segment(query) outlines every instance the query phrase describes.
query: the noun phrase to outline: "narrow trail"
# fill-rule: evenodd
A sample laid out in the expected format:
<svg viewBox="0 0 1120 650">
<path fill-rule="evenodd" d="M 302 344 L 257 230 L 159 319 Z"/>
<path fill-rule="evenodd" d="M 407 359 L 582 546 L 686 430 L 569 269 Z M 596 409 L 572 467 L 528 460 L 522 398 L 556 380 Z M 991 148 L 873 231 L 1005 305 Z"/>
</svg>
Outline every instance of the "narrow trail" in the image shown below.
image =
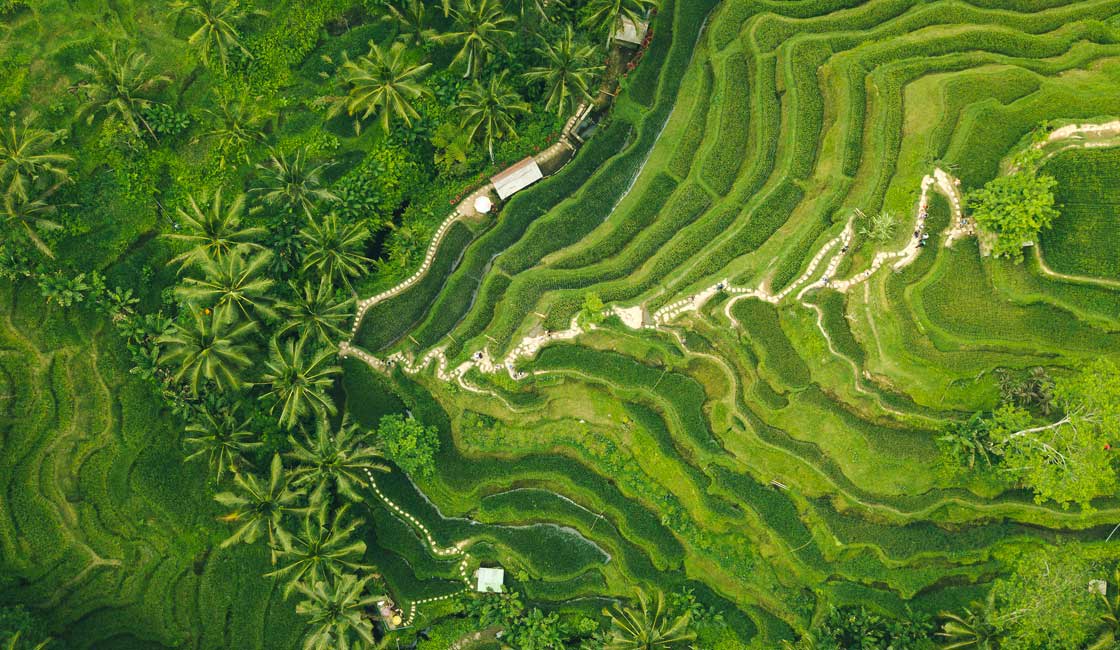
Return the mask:
<svg viewBox="0 0 1120 650">
<path fill-rule="evenodd" d="M 844 293 L 863 284 L 866 295 L 869 279 L 885 265 L 897 272 L 915 261 L 930 238 L 925 228 L 931 192 L 942 194 L 950 204 L 950 221 L 940 237 L 942 247 L 951 247 L 958 240 L 976 236 L 975 223 L 965 217 L 960 180 L 937 167 L 922 179 L 920 195 L 914 214 L 914 234 L 900 250 L 877 252 L 867 268 L 842 280 L 833 278 L 848 255 L 854 236 L 854 220 L 850 220 L 838 235 L 823 244 L 798 278 L 776 294 L 771 292 L 766 280 L 756 287 L 734 286 L 726 278 L 648 314 L 645 302 L 630 306 L 612 305 L 604 310 L 605 315 L 616 315 L 625 326 L 634 330 L 664 330 L 680 339 L 679 332 L 671 324 L 683 314 L 699 310 L 712 298 L 722 293 L 730 295 L 722 311 L 733 329 L 742 326 L 731 311 L 738 300 L 753 298 L 777 305 L 793 295 L 797 305 L 815 311 L 817 324 L 831 355 L 852 367 L 856 391 L 873 397 L 884 410 L 903 416 L 861 385 L 862 372 L 858 363 L 837 349 L 824 323 L 824 315 L 819 306 L 805 300 L 809 292 L 829 290 Z M 381 359 L 347 341 L 339 343 L 338 357 L 356 357 L 378 372 L 388 372 L 397 367 L 409 374 L 421 373 L 434 364 L 436 377 L 473 392 L 494 395 L 493 391 L 474 386 L 464 379 L 471 370 L 486 374 L 506 373 L 516 381 L 528 375 L 516 368 L 519 361 L 533 358 L 546 345 L 576 338 L 596 328 L 593 323 L 581 324 L 577 315 L 565 329 L 526 336 L 503 357 L 495 360 L 487 346 L 473 352 L 467 360 L 452 368 L 443 346 L 431 349 L 417 360 L 402 350 Z M 418 530 L 436 558 L 461 558 L 457 569 L 465 589 L 450 594 L 411 602 L 404 626 L 413 623 L 419 605 L 452 598 L 471 588 L 467 570 L 472 558 L 467 552 L 470 540 L 463 540 L 450 547 L 439 547 L 427 526 L 382 493 L 371 472 L 366 471 L 372 489 L 394 514 Z M 1120 121 L 1094 125 L 1069 125 L 1058 129 L 1032 147 L 1046 147 L 1048 156 L 1072 147 L 1112 146 L 1120 144 Z M 462 217 L 457 210 L 439 227 L 421 269 L 399 286 L 360 302 L 351 337 L 355 336 L 365 313 L 372 306 L 402 292 L 421 278 L 429 266 L 442 237 L 453 222 Z M 1053 271 L 1045 262 L 1037 245 L 1034 252 L 1042 274 L 1059 280 L 1120 289 L 1120 281 L 1064 274 Z M 923 508 L 926 512 L 952 503 L 990 514 L 1005 513 L 1010 504 L 973 504 L 953 495 Z M 923 509 L 911 512 L 884 503 L 872 503 L 847 495 L 865 508 L 895 517 L 921 516 Z M 1054 512 L 1036 504 L 1013 504 L 1017 510 L 1044 511 L 1053 516 Z M 811 463 L 809 468 L 831 483 L 828 475 Z M 723 360 L 719 360 L 726 371 L 733 371 Z M 580 374 L 573 370 L 563 370 L 562 374 Z M 788 450 L 774 447 L 787 455 Z"/>
<path fill-rule="evenodd" d="M 394 514 L 419 532 L 431 553 L 438 558 L 461 558 L 457 570 L 460 578 L 464 584 L 464 588 L 446 595 L 415 600 L 410 603 L 407 615 L 403 617 L 399 627 L 408 627 L 413 623 L 419 606 L 430 603 L 452 599 L 470 590 L 471 584 L 467 572 L 472 557 L 466 551 L 470 540 L 463 540 L 450 547 L 443 547 L 438 544 L 432 535 L 429 528 L 413 515 L 402 508 L 382 492 L 370 470 L 365 470 L 372 491 L 388 508 Z"/>
<path fill-rule="evenodd" d="M 779 305 L 793 294 L 802 306 L 814 308 L 803 300 L 810 291 L 831 290 L 843 293 L 865 282 L 888 262 L 894 270 L 900 270 L 916 259 L 924 243 L 925 221 L 931 191 L 941 192 L 949 199 L 954 215 L 944 237 L 945 245 L 971 233 L 962 227 L 961 199 L 957 186 L 960 182 L 939 168 L 922 179 L 920 200 L 915 211 L 915 234 L 901 250 L 877 253 L 868 268 L 846 279 L 834 280 L 833 276 L 848 255 L 854 236 L 854 221 L 850 220 L 839 235 L 823 244 L 800 277 L 777 293 L 772 293 L 765 284 L 755 287 L 734 286 L 726 279 L 663 307 L 647 317 L 644 304 L 628 306 L 612 305 L 605 310 L 606 315 L 618 316 L 625 325 L 633 329 L 664 329 L 685 312 L 699 311 L 710 299 L 721 293 L 732 295 L 723 310 L 733 325 L 738 325 L 730 310 L 738 300 L 752 298 Z M 434 365 L 436 375 L 441 381 L 452 382 L 471 392 L 488 392 L 466 381 L 465 376 L 472 370 L 485 374 L 507 373 L 513 380 L 522 380 L 527 374 L 517 369 L 518 361 L 533 358 L 545 345 L 574 339 L 595 328 L 594 324 L 581 324 L 577 315 L 566 329 L 526 336 L 502 358 L 496 360 L 487 346 L 475 351 L 465 361 L 452 368 L 443 346 L 431 349 L 417 360 L 402 350 L 381 359 L 347 341 L 340 343 L 338 356 L 357 358 L 379 372 L 387 372 L 396 367 L 409 374 L 416 374 Z M 830 349 L 837 354 L 826 334 Z"/>
</svg>

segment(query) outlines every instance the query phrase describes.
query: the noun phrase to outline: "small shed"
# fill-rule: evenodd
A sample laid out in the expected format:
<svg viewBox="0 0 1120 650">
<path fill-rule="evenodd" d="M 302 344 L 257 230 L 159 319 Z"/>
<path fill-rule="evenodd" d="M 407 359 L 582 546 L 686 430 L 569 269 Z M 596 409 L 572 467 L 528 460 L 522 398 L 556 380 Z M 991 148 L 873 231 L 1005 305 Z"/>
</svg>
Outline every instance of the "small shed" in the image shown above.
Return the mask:
<svg viewBox="0 0 1120 650">
<path fill-rule="evenodd" d="M 613 36 L 613 40 L 618 43 L 638 47 L 643 43 L 649 28 L 649 21 L 641 21 L 635 22 L 625 15 L 619 18 L 618 28 Z"/>
<path fill-rule="evenodd" d="M 476 590 L 480 593 L 489 593 L 487 592 L 499 593 L 503 593 L 504 574 L 504 570 L 500 568 L 480 568 L 476 571 L 477 581 L 477 585 Z"/>
<path fill-rule="evenodd" d="M 540 180 L 544 177 L 542 172 L 533 157 L 528 157 L 492 177 L 491 181 L 499 198 L 504 201 L 517 192 Z"/>
</svg>

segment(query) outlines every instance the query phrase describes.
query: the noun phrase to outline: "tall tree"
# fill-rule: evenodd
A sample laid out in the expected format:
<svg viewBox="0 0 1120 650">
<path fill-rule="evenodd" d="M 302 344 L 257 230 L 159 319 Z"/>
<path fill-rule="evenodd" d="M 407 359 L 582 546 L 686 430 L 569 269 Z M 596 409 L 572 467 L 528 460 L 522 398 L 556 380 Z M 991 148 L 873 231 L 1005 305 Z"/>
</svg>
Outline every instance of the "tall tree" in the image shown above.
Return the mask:
<svg viewBox="0 0 1120 650">
<path fill-rule="evenodd" d="M 308 219 L 306 226 L 300 231 L 300 236 L 304 243 L 303 272 L 314 270 L 333 284 L 343 284 L 352 290 L 350 279 L 362 274 L 371 260 L 362 254 L 369 232 L 365 227 L 359 224 L 343 224 L 336 214 L 326 214 L 321 220 Z"/>
<path fill-rule="evenodd" d="M 242 226 L 242 219 L 245 203 L 245 195 L 239 195 L 229 205 L 224 204 L 221 191 L 216 191 L 204 210 L 198 204 L 193 196 L 188 197 L 188 210 L 177 208 L 178 219 L 182 222 L 182 231 L 170 233 L 161 236 L 187 245 L 189 250 L 171 259 L 171 263 L 180 263 L 184 266 L 199 265 L 210 259 L 221 263 L 227 256 L 237 253 L 264 249 L 256 240 L 267 232 L 263 227 Z"/>
<path fill-rule="evenodd" d="M 241 372 L 252 363 L 249 356 L 250 346 L 244 342 L 245 337 L 257 327 L 253 322 L 235 323 L 228 318 L 224 310 L 202 310 L 192 307 L 188 312 L 185 323 L 177 322 L 157 341 L 168 349 L 162 360 L 169 362 L 178 362 L 179 370 L 173 375 L 176 381 L 186 381 L 192 393 L 198 395 L 200 386 L 203 380 L 213 381 L 219 390 L 236 389 L 242 385 Z"/>
<path fill-rule="evenodd" d="M 175 0 L 171 5 L 173 13 L 180 16 L 185 16 L 198 26 L 187 39 L 189 44 L 195 48 L 202 63 L 209 67 L 216 55 L 224 72 L 227 68 L 229 53 L 235 50 L 250 58 L 250 53 L 241 43 L 236 25 L 252 12 L 242 7 L 238 0 Z"/>
<path fill-rule="evenodd" d="M 267 394 L 277 401 L 269 411 L 275 414 L 276 408 L 280 409 L 279 421 L 282 426 L 290 430 L 304 417 L 312 414 L 322 419 L 336 412 L 334 403 L 327 393 L 333 382 L 333 376 L 340 372 L 340 368 L 333 364 L 334 352 L 328 348 L 313 352 L 305 352 L 306 336 L 295 338 L 290 337 L 281 342 L 278 337 L 273 337 L 270 343 L 270 350 L 260 382 L 270 385 Z"/>
<path fill-rule="evenodd" d="M 262 446 L 251 426 L 249 420 L 239 418 L 236 406 L 231 410 L 225 410 L 204 408 L 196 418 L 187 424 L 184 446 L 195 450 L 186 457 L 185 461 L 205 457 L 208 461 L 211 471 L 215 472 L 216 480 L 220 482 L 227 468 L 236 476 L 242 468 L 249 466 L 249 462 L 245 458 L 246 453 Z"/>
<path fill-rule="evenodd" d="M 1055 200 L 1053 191 L 1058 182 L 1052 176 L 1036 174 L 1032 168 L 997 177 L 980 189 L 969 193 L 967 199 L 971 214 L 982 229 L 994 236 L 991 245 L 993 254 L 1021 261 L 1023 247 L 1035 242 L 1040 231 L 1051 227 L 1052 221 L 1060 215 L 1054 206 Z"/>
<path fill-rule="evenodd" d="M 995 591 L 989 591 L 989 595 L 984 602 L 974 602 L 968 607 L 964 608 L 961 614 L 949 612 L 941 612 L 940 616 L 943 620 L 941 631 L 937 632 L 935 636 L 944 639 L 942 650 L 997 650 L 1000 646 L 1000 630 L 995 617 Z"/>
<path fill-rule="evenodd" d="M 263 483 L 252 473 L 245 472 L 235 476 L 236 492 L 223 492 L 215 495 L 214 499 L 224 506 L 233 510 L 221 519 L 228 523 L 238 524 L 236 530 L 221 545 L 223 549 L 237 543 L 251 544 L 264 535 L 272 552 L 272 563 L 276 563 L 279 549 L 290 547 L 291 537 L 283 522 L 287 516 L 302 514 L 307 511 L 298 504 L 305 493 L 300 489 L 292 489 L 284 470 L 280 455 L 275 453 L 271 461 L 267 483 Z"/>
<path fill-rule="evenodd" d="M 219 156 L 219 166 L 223 168 L 231 161 L 250 162 L 250 146 L 264 141 L 266 124 L 272 119 L 272 114 L 254 99 L 239 96 L 232 98 L 223 96 L 217 100 L 218 110 L 206 110 L 212 121 L 212 126 L 201 135 L 213 139 L 217 144 Z"/>
<path fill-rule="evenodd" d="M 528 113 L 530 108 L 510 86 L 507 81 L 508 71 L 504 71 L 492 77 L 485 86 L 477 81 L 462 91 L 459 100 L 458 109 L 462 116 L 461 124 L 472 141 L 481 136 L 492 161 L 494 160 L 493 144 L 495 140 L 516 135 L 515 124 L 515 115 Z"/>
<path fill-rule="evenodd" d="M 371 622 L 365 615 L 367 609 L 372 608 L 381 597 L 364 594 L 372 575 L 360 579 L 351 574 L 345 574 L 332 581 L 320 581 L 310 585 L 298 584 L 297 589 L 306 599 L 297 604 L 296 612 L 308 618 L 308 632 L 304 642 L 303 650 L 344 650 L 348 648 L 372 647 L 375 642 Z"/>
<path fill-rule="evenodd" d="M 299 583 L 313 584 L 319 582 L 336 580 L 348 573 L 368 570 L 372 568 L 359 562 L 366 551 L 366 542 L 354 538 L 354 532 L 363 521 L 350 518 L 347 505 L 338 508 L 329 523 L 326 516 L 327 510 L 324 504 L 304 516 L 302 529 L 291 536 L 290 543 L 275 550 L 281 564 L 280 568 L 264 575 L 268 577 L 278 577 L 286 580 L 285 595 L 289 595 Z"/>
<path fill-rule="evenodd" d="M 406 46 L 399 42 L 393 43 L 387 51 L 371 40 L 368 53 L 354 60 L 347 59 L 343 62 L 341 75 L 348 88 L 348 94 L 332 105 L 331 114 L 335 114 L 343 108 L 352 116 L 360 114 L 360 119 L 366 119 L 375 114 L 383 131 L 387 133 L 393 120 L 400 119 L 410 128 L 419 115 L 412 103 L 431 96 L 432 92 L 420 82 L 420 77 L 431 67 L 430 63 L 416 64 L 408 62 L 405 57 Z"/>
<path fill-rule="evenodd" d="M 295 295 L 294 299 L 280 303 L 280 307 L 284 314 L 284 319 L 276 335 L 283 335 L 294 330 L 301 336 L 311 337 L 313 341 L 324 346 L 335 347 L 337 341 L 347 335 L 343 327 L 352 315 L 353 298 L 339 299 L 329 281 L 324 276 L 316 286 L 311 281 L 305 281 L 301 287 L 294 282 L 289 283 Z"/>
<path fill-rule="evenodd" d="M 397 29 L 396 39 L 409 46 L 417 47 L 433 40 L 437 33 L 431 26 L 427 11 L 427 0 L 397 0 L 386 5 L 387 13 L 382 19 L 394 23 Z"/>
<path fill-rule="evenodd" d="M 590 45 L 581 45 L 576 42 L 572 25 L 567 25 L 564 35 L 555 44 L 549 40 L 541 37 L 542 45 L 535 50 L 545 61 L 546 65 L 531 68 L 523 74 L 526 79 L 543 82 L 547 90 L 546 108 L 553 111 L 560 117 L 572 110 L 579 101 L 591 99 L 590 87 L 594 77 L 603 70 L 605 66 L 593 63 L 598 57 L 597 49 Z"/>
<path fill-rule="evenodd" d="M 4 221 L 9 228 L 17 228 L 22 231 L 37 249 L 49 258 L 54 258 L 53 252 L 43 239 L 39 236 L 38 231 L 57 231 L 62 229 L 61 225 L 48 217 L 57 211 L 57 207 L 46 200 L 49 196 L 49 192 L 34 199 L 21 197 L 16 193 L 5 193 L 3 197 L 3 213 Z"/>
<path fill-rule="evenodd" d="M 1104 612 L 1101 601 L 1089 588 L 1089 581 L 1099 578 L 1098 567 L 1076 544 L 1028 550 L 1016 561 L 1012 573 L 994 583 L 995 620 L 1003 640 L 1002 648 L 1044 648 L 1048 650 L 1081 650 L 1099 629 L 1100 617 Z"/>
<path fill-rule="evenodd" d="M 465 69 L 464 77 L 477 77 L 494 51 L 504 50 L 504 42 L 514 36 L 512 26 L 516 23 L 515 19 L 505 13 L 500 0 L 459 0 L 453 5 L 445 5 L 452 20 L 452 29 L 438 37 L 439 42 L 459 45 L 460 49 L 452 61 L 452 65 L 462 65 Z"/>
<path fill-rule="evenodd" d="M 290 456 L 297 466 L 293 474 L 293 484 L 302 487 L 311 487 L 314 502 L 324 502 L 332 488 L 335 493 L 352 501 L 361 501 L 357 488 L 368 480 L 367 471 L 389 471 L 380 461 L 380 455 L 369 432 L 349 422 L 348 418 L 344 415 L 337 431 L 332 432 L 330 422 L 324 419 L 319 421 L 314 435 L 305 436 L 303 440 L 298 440 L 293 436 L 289 437 L 292 448 Z"/>
<path fill-rule="evenodd" d="M 583 9 L 584 15 L 582 25 L 595 32 L 612 36 L 619 23 L 620 19 L 625 18 L 636 24 L 643 20 L 651 10 L 658 8 L 659 0 L 589 0 Z"/>
<path fill-rule="evenodd" d="M 202 277 L 186 277 L 174 290 L 179 298 L 196 306 L 209 307 L 233 320 L 245 319 L 251 321 L 258 317 L 274 318 L 277 314 L 270 305 L 271 298 L 270 294 L 274 281 L 262 273 L 271 260 L 271 251 L 260 251 L 247 258 L 242 253 L 235 251 L 219 260 L 206 259 L 198 266 Z"/>
<path fill-rule="evenodd" d="M 1116 432 L 1120 430 L 1120 369 L 1106 357 L 1089 364 L 1076 374 L 1057 382 L 1054 391 L 1057 404 L 1065 415 L 1056 421 L 1044 425 L 1006 427 L 1002 435 L 1006 457 L 1005 464 L 1022 482 L 1033 490 L 1037 501 L 1053 500 L 1064 506 L 1074 502 L 1088 509 L 1093 498 L 1114 494 L 1120 485 L 1112 445 L 1116 443 Z"/>
<path fill-rule="evenodd" d="M 666 649 L 695 637 L 689 629 L 690 621 L 689 615 L 673 616 L 666 611 L 664 594 L 658 591 L 652 601 L 645 593 L 639 590 L 637 593 L 639 608 L 617 607 L 607 612 L 611 620 L 611 635 L 605 650 L 651 650 Z"/>
<path fill-rule="evenodd" d="M 87 116 L 87 122 L 91 124 L 98 113 L 117 117 L 137 136 L 141 135 L 141 126 L 158 142 L 158 137 L 143 117 L 142 110 L 152 105 L 152 100 L 142 97 L 170 79 L 166 75 L 151 73 L 146 55 L 136 50 L 121 50 L 115 42 L 108 53 L 96 49 L 87 62 L 76 64 L 76 68 L 88 77 L 81 85 L 87 98 L 79 114 Z"/>
<path fill-rule="evenodd" d="M 27 201 L 35 188 L 44 189 L 50 185 L 66 181 L 69 175 L 67 167 L 73 160 L 72 156 L 52 151 L 63 133 L 33 127 L 34 116 L 18 124 L 13 120 L 6 128 L 0 129 L 0 190 L 18 200 Z"/>
<path fill-rule="evenodd" d="M 264 203 L 294 212 L 300 209 L 307 217 L 311 216 L 317 203 L 334 201 L 338 198 L 322 185 L 322 173 L 328 167 L 329 163 L 311 166 L 306 162 L 304 149 L 300 149 L 289 159 L 284 153 L 274 150 L 270 152 L 269 160 L 256 166 L 259 172 L 259 185 L 253 191 L 260 194 Z"/>
</svg>

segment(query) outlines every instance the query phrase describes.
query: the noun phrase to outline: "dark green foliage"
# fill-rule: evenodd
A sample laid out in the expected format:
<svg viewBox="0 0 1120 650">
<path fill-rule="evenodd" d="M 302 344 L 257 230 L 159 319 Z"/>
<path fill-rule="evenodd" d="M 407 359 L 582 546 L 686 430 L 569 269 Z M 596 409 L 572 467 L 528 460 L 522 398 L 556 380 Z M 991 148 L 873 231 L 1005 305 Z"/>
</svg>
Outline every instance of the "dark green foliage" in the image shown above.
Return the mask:
<svg viewBox="0 0 1120 650">
<path fill-rule="evenodd" d="M 844 607 L 831 609 L 822 624 L 818 634 L 818 647 L 828 650 L 889 650 L 897 649 L 918 650 L 934 648 L 932 637 L 934 626 L 929 617 L 911 612 L 900 618 L 875 613 L 863 607 Z"/>
<path fill-rule="evenodd" d="M 423 478 L 431 476 L 435 470 L 435 456 L 439 449 L 440 441 L 435 427 L 423 424 L 414 419 L 407 419 L 398 413 L 381 417 L 377 430 L 378 443 L 388 458 L 409 474 Z"/>
</svg>

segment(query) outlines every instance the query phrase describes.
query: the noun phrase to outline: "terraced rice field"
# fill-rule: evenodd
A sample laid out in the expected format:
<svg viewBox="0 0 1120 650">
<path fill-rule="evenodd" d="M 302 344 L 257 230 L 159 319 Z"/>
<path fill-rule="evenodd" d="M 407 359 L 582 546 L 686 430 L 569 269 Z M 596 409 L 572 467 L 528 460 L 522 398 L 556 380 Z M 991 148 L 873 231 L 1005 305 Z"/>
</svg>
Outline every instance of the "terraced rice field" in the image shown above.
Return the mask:
<svg viewBox="0 0 1120 650">
<path fill-rule="evenodd" d="M 411 485 L 388 486 L 432 524 L 446 544 L 478 531 L 521 530 L 524 525 L 557 524 L 563 538 L 526 543 L 491 532 L 479 534 L 483 553 L 520 572 L 523 587 L 534 597 L 561 602 L 593 593 L 625 594 L 634 582 L 668 589 L 687 583 L 733 617 L 742 640 L 769 642 L 805 627 L 818 604 L 873 603 L 922 610 L 961 606 L 1002 571 L 1011 546 L 1061 538 L 1103 539 L 1120 516 L 1120 503 L 1101 503 L 1090 517 L 1035 504 L 1027 494 L 963 485 L 938 473 L 933 433 L 942 421 L 993 406 L 997 399 L 992 369 L 1046 365 L 1060 372 L 1082 360 L 1120 354 L 1120 296 L 1115 287 L 1041 273 L 1037 258 L 1020 265 L 983 258 L 973 237 L 944 244 L 943 232 L 955 223 L 949 196 L 930 190 L 927 223 L 931 244 L 839 291 L 822 278 L 852 278 L 871 266 L 877 252 L 902 251 L 912 239 L 923 178 L 938 166 L 960 180 L 960 191 L 978 187 L 999 173 L 1001 161 L 1042 121 L 1100 122 L 1120 105 L 1120 46 L 1115 39 L 1120 2 L 664 0 L 654 45 L 607 124 L 566 169 L 506 204 L 499 217 L 470 242 L 443 245 L 440 279 L 387 301 L 361 323 L 346 369 L 352 384 L 387 374 L 410 408 L 440 425 L 446 439 L 438 476 L 422 485 L 430 503 Z M 1062 152 L 1051 164 L 1059 173 L 1065 206 L 1055 230 L 1043 239 L 1044 257 L 1055 272 L 1115 278 L 1115 150 Z M 407 598 L 437 592 L 449 572 L 390 518 L 378 522 L 384 546 L 402 555 L 390 584 Z M 506 357 L 526 340 L 569 329 L 589 292 L 648 326 L 635 329 L 612 317 L 603 326 L 534 346 L 529 356 Z M 851 208 L 902 216 L 894 241 L 877 245 L 847 230 Z M 1085 154 L 1109 159 L 1109 176 L 1079 186 Z M 1085 209 L 1103 191 L 1114 197 L 1100 212 Z M 682 304 L 662 324 L 653 318 L 664 307 Z"/>
<path fill-rule="evenodd" d="M 225 551 L 218 548 L 226 529 L 215 521 L 219 507 L 208 497 L 202 467 L 183 464 L 178 432 L 161 413 L 146 384 L 128 374 L 130 363 L 112 324 L 76 310 L 44 308 L 35 286 L 0 286 L 0 491 L 0 558 L 10 579 L 0 586 L 6 602 L 22 602 L 48 611 L 68 648 L 126 649 L 175 648 L 294 648 L 303 630 L 275 583 L 259 577 L 268 567 L 267 549 L 242 545 Z M 103 326 L 91 332 L 88 322 L 103 322 Z"/>
</svg>

